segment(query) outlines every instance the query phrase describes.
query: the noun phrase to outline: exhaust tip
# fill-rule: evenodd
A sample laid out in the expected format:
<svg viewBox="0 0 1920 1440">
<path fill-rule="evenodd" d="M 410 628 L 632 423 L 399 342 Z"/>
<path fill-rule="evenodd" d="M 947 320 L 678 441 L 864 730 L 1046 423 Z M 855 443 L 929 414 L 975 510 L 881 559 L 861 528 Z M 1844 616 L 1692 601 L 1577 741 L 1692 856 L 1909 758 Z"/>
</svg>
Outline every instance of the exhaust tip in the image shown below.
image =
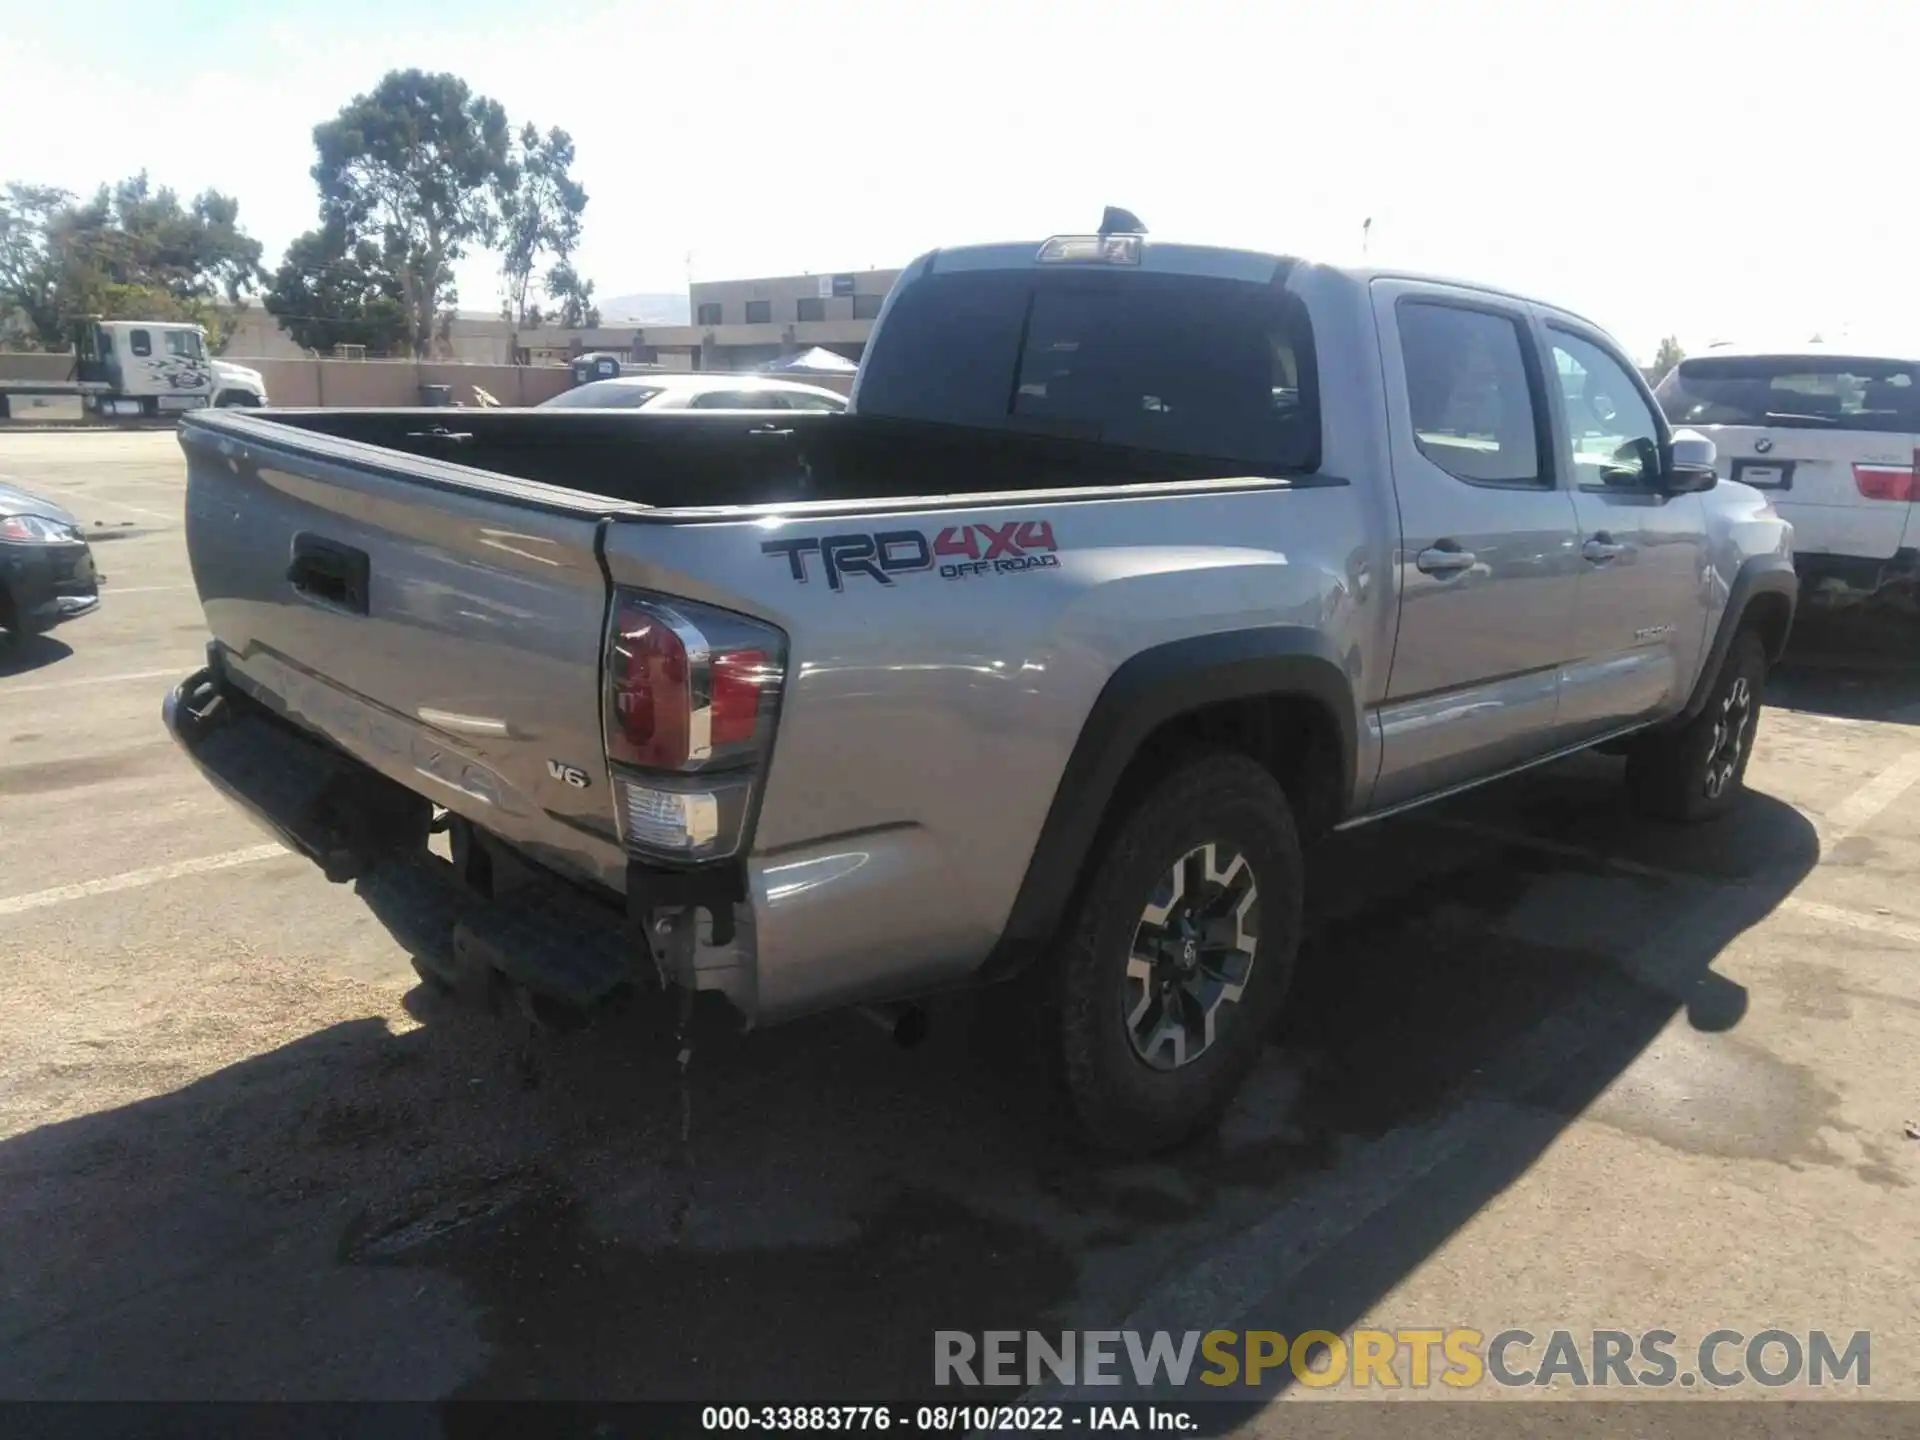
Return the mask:
<svg viewBox="0 0 1920 1440">
<path fill-rule="evenodd" d="M 887 1033 L 898 1046 L 904 1049 L 914 1048 L 926 1039 L 930 1031 L 930 1020 L 924 1009 L 917 1005 L 907 1004 L 883 1004 L 859 1006 L 859 1013 Z"/>
</svg>

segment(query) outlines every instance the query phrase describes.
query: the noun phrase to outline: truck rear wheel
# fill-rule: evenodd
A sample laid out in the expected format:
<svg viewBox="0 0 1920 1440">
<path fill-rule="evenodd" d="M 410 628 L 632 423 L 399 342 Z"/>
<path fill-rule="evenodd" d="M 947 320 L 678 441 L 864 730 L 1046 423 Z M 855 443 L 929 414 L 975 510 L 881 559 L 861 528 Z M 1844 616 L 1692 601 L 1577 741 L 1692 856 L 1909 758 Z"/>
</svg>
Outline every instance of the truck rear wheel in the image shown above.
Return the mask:
<svg viewBox="0 0 1920 1440">
<path fill-rule="evenodd" d="M 1289 987 L 1300 935 L 1303 882 L 1299 840 L 1284 790 L 1266 769 L 1244 755 L 1215 752 L 1185 762 L 1145 793 L 1110 832 L 1071 924 L 1060 972 L 1059 1033 L 1065 1088 L 1083 1134 L 1100 1148 L 1141 1155 L 1175 1144 L 1217 1120 L 1256 1060 Z"/>
<path fill-rule="evenodd" d="M 1734 636 L 1704 709 L 1682 728 L 1637 740 L 1629 753 L 1626 781 L 1635 807 L 1651 817 L 1693 824 L 1719 817 L 1735 806 L 1744 794 L 1744 775 L 1752 753 L 1768 668 L 1766 649 L 1759 634 L 1745 628 Z"/>
</svg>

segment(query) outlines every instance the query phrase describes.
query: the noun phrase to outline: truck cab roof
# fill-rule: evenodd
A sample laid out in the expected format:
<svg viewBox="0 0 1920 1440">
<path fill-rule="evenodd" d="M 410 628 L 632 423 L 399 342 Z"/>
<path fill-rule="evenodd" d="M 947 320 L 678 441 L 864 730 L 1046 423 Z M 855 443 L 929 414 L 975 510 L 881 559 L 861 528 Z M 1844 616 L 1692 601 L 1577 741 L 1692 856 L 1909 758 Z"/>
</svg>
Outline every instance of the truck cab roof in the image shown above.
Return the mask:
<svg viewBox="0 0 1920 1440">
<path fill-rule="evenodd" d="M 1475 292 L 1522 304 L 1546 306 L 1589 324 L 1594 323 L 1572 311 L 1510 288 L 1455 276 L 1396 267 L 1333 264 L 1281 253 L 1162 240 L 1141 234 L 1137 244 L 1138 263 L 1111 267 L 1131 271 L 1240 281 L 1258 284 L 1271 283 L 1298 268 L 1309 267 L 1315 272 L 1343 279 L 1363 289 L 1377 279 L 1440 285 Z M 1040 259 L 1043 248 L 1062 236 L 1014 242 L 999 242 L 934 250 L 919 257 L 902 272 L 895 289 L 932 274 L 965 271 L 1038 269 L 1049 263 Z M 1077 264 L 1058 268 L 1098 269 L 1098 264 Z"/>
</svg>

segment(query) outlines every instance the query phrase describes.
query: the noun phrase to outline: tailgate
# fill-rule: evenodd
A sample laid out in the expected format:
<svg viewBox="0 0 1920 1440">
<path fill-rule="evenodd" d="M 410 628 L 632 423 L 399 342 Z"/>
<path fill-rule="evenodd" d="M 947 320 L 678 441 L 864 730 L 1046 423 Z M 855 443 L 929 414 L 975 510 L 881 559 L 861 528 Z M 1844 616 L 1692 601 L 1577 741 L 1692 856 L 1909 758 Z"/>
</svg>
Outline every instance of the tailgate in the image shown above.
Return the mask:
<svg viewBox="0 0 1920 1440">
<path fill-rule="evenodd" d="M 386 775 L 556 866 L 617 886 L 625 870 L 607 794 L 598 682 L 607 596 L 595 544 L 606 501 L 276 426 L 272 421 L 225 411 L 189 419 L 180 432 L 188 460 L 187 538 L 194 579 L 226 671 L 243 689 Z"/>
</svg>

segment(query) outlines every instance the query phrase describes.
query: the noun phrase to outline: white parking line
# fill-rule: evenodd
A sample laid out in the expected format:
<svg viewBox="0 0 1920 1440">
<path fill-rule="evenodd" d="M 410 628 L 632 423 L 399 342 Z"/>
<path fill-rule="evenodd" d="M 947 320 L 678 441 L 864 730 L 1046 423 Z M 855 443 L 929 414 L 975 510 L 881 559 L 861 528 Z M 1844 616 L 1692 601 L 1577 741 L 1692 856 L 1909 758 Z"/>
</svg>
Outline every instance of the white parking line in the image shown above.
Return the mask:
<svg viewBox="0 0 1920 1440">
<path fill-rule="evenodd" d="M 109 584 L 101 588 L 102 600 L 117 596 L 132 594 L 159 593 L 193 591 L 196 587 L 190 583 L 181 584 L 121 587 Z"/>
<path fill-rule="evenodd" d="M 1903 942 L 1909 945 L 1920 946 L 1920 925 L 1885 916 L 1854 911 L 1789 895 L 1779 906 L 1780 910 L 1824 923 L 1840 925 Z"/>
<path fill-rule="evenodd" d="M 0 917 L 102 895 L 149 886 L 176 878 L 232 868 L 293 853 L 279 844 L 264 844 L 215 855 L 196 858 L 0 899 Z"/>
<path fill-rule="evenodd" d="M 9 686 L 0 679 L 0 698 L 65 690 L 76 688 L 158 678 L 169 676 L 183 676 L 193 668 L 193 660 L 182 660 L 181 665 L 169 668 L 81 678 L 23 686 Z"/>
<path fill-rule="evenodd" d="M 1865 826 L 1899 799 L 1920 777 L 1920 752 L 1910 752 L 1838 804 L 1825 817 L 1821 828 L 1823 843 L 1834 843 Z"/>
</svg>

